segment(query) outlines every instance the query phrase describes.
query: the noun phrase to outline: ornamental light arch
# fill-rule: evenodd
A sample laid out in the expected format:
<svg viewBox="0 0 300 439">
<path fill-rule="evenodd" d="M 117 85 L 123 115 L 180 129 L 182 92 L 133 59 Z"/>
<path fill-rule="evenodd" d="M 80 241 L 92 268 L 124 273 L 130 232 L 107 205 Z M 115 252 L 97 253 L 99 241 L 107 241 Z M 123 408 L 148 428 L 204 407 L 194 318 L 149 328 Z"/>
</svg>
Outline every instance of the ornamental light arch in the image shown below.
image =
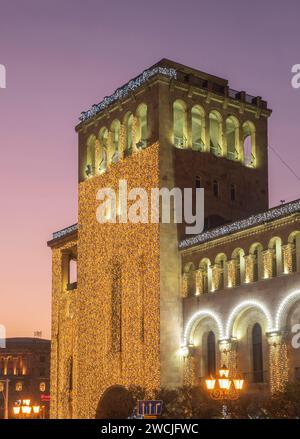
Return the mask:
<svg viewBox="0 0 300 439">
<path fill-rule="evenodd" d="M 275 331 L 279 331 L 284 328 L 288 313 L 291 307 L 298 301 L 300 301 L 300 290 L 296 290 L 292 292 L 281 301 L 277 309 L 275 319 L 275 325 L 274 329 Z"/>
<path fill-rule="evenodd" d="M 222 322 L 220 316 L 215 312 L 209 309 L 202 309 L 193 314 L 187 323 L 184 331 L 183 338 L 183 346 L 187 346 L 193 344 L 193 335 L 194 331 L 202 319 L 209 317 L 216 323 L 218 331 L 218 337 L 220 340 L 224 338 L 224 330 Z"/>
<path fill-rule="evenodd" d="M 227 320 L 225 332 L 225 339 L 229 339 L 236 336 L 234 329 L 234 324 L 237 318 L 243 313 L 247 310 L 251 308 L 256 308 L 260 310 L 264 315 L 266 319 L 267 323 L 267 332 L 271 331 L 273 326 L 273 322 L 272 317 L 269 311 L 265 305 L 255 300 L 245 300 L 237 305 L 231 312 Z"/>
</svg>

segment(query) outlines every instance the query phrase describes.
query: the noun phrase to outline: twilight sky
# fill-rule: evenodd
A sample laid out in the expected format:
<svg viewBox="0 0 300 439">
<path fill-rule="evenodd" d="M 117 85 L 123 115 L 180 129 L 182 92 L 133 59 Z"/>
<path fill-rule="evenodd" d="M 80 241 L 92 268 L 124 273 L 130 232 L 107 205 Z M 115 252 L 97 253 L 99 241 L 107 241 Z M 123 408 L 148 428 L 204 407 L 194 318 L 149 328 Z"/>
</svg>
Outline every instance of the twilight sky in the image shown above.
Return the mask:
<svg viewBox="0 0 300 439">
<path fill-rule="evenodd" d="M 80 113 L 163 57 L 171 59 L 228 79 L 231 87 L 267 99 L 273 111 L 269 126 L 269 142 L 294 169 L 300 175 L 299 121 L 300 107 L 300 89 L 295 90 L 290 86 L 292 64 L 300 63 L 300 28 L 299 24 L 300 4 L 297 0 L 276 1 L 271 0 L 183 1 L 171 0 L 129 1 L 73 0 L 0 0 L 0 64 L 5 64 L 7 71 L 7 89 L 0 89 L 0 194 L 1 198 L 0 235 L 0 323 L 6 326 L 8 336 L 32 336 L 34 330 L 43 330 L 43 337 L 50 337 L 51 253 L 46 244 L 52 233 L 77 221 L 77 141 L 74 128 Z M 299 182 L 270 151 L 270 206 L 278 204 L 280 199 L 288 201 L 300 197 Z"/>
</svg>

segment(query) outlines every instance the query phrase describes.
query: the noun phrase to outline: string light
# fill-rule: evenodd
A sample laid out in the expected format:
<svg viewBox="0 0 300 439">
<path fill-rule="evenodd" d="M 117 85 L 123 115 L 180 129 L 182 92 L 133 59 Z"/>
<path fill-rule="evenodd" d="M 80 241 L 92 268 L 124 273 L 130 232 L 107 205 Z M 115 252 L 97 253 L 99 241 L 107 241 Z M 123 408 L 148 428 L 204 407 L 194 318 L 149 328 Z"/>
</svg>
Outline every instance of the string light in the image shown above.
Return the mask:
<svg viewBox="0 0 300 439">
<path fill-rule="evenodd" d="M 179 243 L 179 249 L 183 249 L 211 240 L 236 232 L 274 220 L 286 215 L 290 215 L 291 214 L 300 211 L 300 200 L 296 200 L 296 201 L 283 205 L 273 208 L 265 212 L 254 215 L 242 220 L 233 222 L 233 223 L 219 227 L 214 229 L 184 240 Z"/>
<path fill-rule="evenodd" d="M 81 183 L 79 189 L 79 225 L 78 242 L 74 241 L 53 248 L 53 285 L 52 326 L 53 332 L 52 351 L 51 394 L 52 398 L 51 417 L 60 418 L 94 418 L 99 401 L 105 390 L 111 386 L 117 384 L 127 387 L 134 383 L 144 388 L 149 392 L 160 387 L 160 258 L 159 224 L 99 224 L 96 219 L 96 194 L 100 187 L 107 186 L 117 189 L 121 177 L 126 179 L 129 187 L 142 186 L 150 193 L 151 188 L 159 186 L 159 146 L 156 142 L 141 153 L 133 154 L 129 160 L 121 160 L 107 173 Z M 112 268 L 117 256 L 122 268 L 121 287 L 122 291 L 121 349 L 117 353 L 112 348 Z M 62 291 L 62 254 L 77 243 L 78 247 L 78 289 L 72 292 Z M 73 356 L 73 389 L 71 393 L 68 384 L 68 359 Z M 74 318 L 70 318 L 65 310 L 69 299 L 74 302 Z M 141 259 L 145 259 L 144 270 L 140 270 Z"/>
<path fill-rule="evenodd" d="M 105 109 L 110 105 L 115 102 L 128 96 L 132 92 L 144 84 L 151 79 L 154 75 L 160 74 L 172 78 L 176 79 L 177 75 L 176 70 L 173 68 L 160 67 L 159 66 L 146 70 L 139 76 L 131 80 L 122 87 L 117 89 L 113 94 L 109 96 L 104 98 L 100 103 L 93 105 L 90 109 L 82 113 L 79 119 L 82 123 L 90 119 L 97 114 Z"/>
</svg>

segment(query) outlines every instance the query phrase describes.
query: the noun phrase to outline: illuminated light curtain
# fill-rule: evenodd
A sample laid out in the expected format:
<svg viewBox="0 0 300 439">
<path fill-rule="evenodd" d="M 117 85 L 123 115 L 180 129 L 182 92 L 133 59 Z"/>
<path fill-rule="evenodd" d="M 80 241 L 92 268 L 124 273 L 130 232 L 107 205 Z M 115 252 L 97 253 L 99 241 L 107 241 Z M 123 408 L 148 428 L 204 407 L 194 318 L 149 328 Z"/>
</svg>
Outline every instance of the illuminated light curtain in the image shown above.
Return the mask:
<svg viewBox="0 0 300 439">
<path fill-rule="evenodd" d="M 121 269 L 121 265 L 118 263 L 112 263 L 112 281 L 111 298 L 111 302 L 112 338 L 112 352 L 120 352 L 122 345 L 122 299 L 121 295 L 122 293 L 121 288 L 122 282 L 121 278 L 122 274 Z"/>
</svg>

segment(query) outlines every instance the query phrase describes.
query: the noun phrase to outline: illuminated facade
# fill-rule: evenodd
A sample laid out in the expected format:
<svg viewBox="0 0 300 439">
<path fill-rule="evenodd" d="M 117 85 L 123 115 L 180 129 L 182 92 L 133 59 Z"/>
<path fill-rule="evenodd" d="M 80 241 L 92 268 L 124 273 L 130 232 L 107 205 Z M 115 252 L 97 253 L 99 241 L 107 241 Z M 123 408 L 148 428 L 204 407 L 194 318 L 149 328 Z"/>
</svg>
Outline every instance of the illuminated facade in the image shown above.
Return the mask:
<svg viewBox="0 0 300 439">
<path fill-rule="evenodd" d="M 267 120 L 271 113 L 263 99 L 229 89 L 228 81 L 167 60 L 163 60 L 81 115 L 77 130 L 79 141 L 79 207 L 78 224 L 53 234 L 53 238 L 48 244 L 52 248 L 53 264 L 51 397 L 51 416 L 62 418 L 91 418 L 103 416 L 103 402 L 111 390 L 136 385 L 146 388 L 149 396 L 154 388 L 179 386 L 185 383 L 198 383 L 222 361 L 233 369 L 238 366 L 255 388 L 275 390 L 292 372 L 288 365 L 289 349 L 285 328 L 288 322 L 297 321 L 297 313 L 293 310 L 298 297 L 297 290 L 299 263 L 298 203 L 268 210 Z M 149 195 L 152 188 L 188 188 L 203 187 L 205 191 L 205 232 L 199 236 L 185 236 L 185 224 L 143 224 L 99 224 L 96 219 L 97 191 L 106 186 L 117 190 L 120 178 L 127 180 L 128 188 L 143 187 Z M 293 371 L 297 366 L 297 356 L 293 353 Z"/>
</svg>

